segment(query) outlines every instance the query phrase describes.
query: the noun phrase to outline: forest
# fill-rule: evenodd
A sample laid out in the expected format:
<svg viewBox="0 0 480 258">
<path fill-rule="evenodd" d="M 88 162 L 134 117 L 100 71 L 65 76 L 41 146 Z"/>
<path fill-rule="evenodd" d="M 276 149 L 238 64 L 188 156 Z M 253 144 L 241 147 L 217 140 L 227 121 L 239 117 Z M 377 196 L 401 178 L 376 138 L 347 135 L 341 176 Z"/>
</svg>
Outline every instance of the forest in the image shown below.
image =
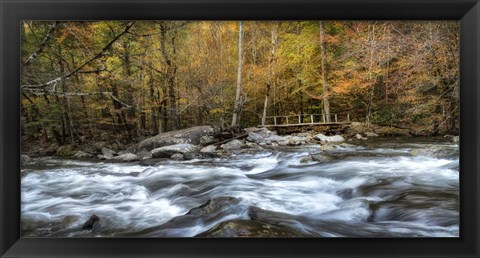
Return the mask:
<svg viewBox="0 0 480 258">
<path fill-rule="evenodd" d="M 201 125 L 209 125 L 219 128 L 234 126 L 249 127 L 264 124 L 268 116 L 302 114 L 348 114 L 351 120 L 376 125 L 408 129 L 420 136 L 459 133 L 459 22 L 455 21 L 77 21 L 24 21 L 21 27 L 21 120 L 23 149 L 35 145 L 56 146 L 69 145 L 73 146 L 102 141 L 126 145 L 159 133 Z"/>
<path fill-rule="evenodd" d="M 21 36 L 21 178 L 21 232 L 24 237 L 354 237 L 392 238 L 407 237 L 459 237 L 460 210 L 459 161 L 459 103 L 459 21 L 23 21 Z"/>
</svg>

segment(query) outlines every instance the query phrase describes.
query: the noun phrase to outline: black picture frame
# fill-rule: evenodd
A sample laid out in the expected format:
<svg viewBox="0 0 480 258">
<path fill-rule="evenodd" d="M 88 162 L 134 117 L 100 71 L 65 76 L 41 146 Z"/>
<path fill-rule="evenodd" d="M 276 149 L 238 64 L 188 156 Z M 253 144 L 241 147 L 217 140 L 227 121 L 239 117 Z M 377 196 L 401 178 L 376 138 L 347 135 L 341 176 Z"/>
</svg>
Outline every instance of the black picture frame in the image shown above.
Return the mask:
<svg viewBox="0 0 480 258">
<path fill-rule="evenodd" d="M 480 86 L 480 4 L 478 0 L 283 0 L 121 0 L 114 1 L 99 0 L 0 0 L 1 33 L 0 74 L 1 79 L 0 94 L 0 257 L 9 257 L 358 257 L 479 257 L 479 225 L 480 183 L 479 178 Z M 460 238 L 355 238 L 249 239 L 141 238 L 20 238 L 20 128 L 19 89 L 20 24 L 20 20 L 155 20 L 294 20 L 334 20 L 461 20 L 461 88 L 460 186 Z"/>
</svg>

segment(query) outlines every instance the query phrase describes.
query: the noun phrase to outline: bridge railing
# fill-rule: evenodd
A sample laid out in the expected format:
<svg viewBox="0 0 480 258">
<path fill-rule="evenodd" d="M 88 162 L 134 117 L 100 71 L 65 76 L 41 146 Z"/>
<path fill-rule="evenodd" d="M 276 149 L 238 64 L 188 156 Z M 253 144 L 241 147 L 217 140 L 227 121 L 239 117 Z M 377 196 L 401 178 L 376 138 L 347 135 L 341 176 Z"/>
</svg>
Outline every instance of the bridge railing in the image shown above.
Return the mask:
<svg viewBox="0 0 480 258">
<path fill-rule="evenodd" d="M 334 113 L 336 114 L 300 114 L 292 115 L 270 116 L 266 116 L 265 122 L 262 126 L 294 125 L 305 125 L 318 124 L 341 123 L 350 122 L 350 117 L 349 113 L 344 114 L 340 114 Z M 330 118 L 330 122 L 328 122 L 328 118 Z"/>
</svg>

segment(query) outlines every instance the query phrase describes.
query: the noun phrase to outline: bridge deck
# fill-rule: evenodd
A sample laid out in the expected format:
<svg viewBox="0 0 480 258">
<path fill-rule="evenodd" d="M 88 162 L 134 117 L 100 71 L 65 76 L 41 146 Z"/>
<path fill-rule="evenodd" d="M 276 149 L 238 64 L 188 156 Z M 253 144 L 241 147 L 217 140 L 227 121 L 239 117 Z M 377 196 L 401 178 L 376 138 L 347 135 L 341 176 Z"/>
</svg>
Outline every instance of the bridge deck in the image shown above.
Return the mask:
<svg viewBox="0 0 480 258">
<path fill-rule="evenodd" d="M 322 126 L 336 125 L 351 124 L 351 122 L 337 122 L 323 123 L 319 122 L 321 123 L 313 123 L 287 124 L 281 124 L 261 125 L 258 127 L 286 127 L 311 126 L 315 126 L 324 125 Z"/>
</svg>

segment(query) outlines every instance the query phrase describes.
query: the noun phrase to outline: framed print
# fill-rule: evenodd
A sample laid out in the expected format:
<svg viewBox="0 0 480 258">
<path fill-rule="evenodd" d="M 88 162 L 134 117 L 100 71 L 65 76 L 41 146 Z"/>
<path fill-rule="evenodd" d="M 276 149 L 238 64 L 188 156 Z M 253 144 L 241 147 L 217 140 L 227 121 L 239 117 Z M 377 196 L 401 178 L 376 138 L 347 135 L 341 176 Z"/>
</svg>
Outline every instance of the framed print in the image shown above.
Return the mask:
<svg viewBox="0 0 480 258">
<path fill-rule="evenodd" d="M 267 257 L 478 257 L 479 153 L 479 40 L 480 6 L 478 1 L 323 1 L 129 1 L 1 1 L 1 80 L 0 95 L 1 257 L 155 257 L 184 256 Z"/>
</svg>

